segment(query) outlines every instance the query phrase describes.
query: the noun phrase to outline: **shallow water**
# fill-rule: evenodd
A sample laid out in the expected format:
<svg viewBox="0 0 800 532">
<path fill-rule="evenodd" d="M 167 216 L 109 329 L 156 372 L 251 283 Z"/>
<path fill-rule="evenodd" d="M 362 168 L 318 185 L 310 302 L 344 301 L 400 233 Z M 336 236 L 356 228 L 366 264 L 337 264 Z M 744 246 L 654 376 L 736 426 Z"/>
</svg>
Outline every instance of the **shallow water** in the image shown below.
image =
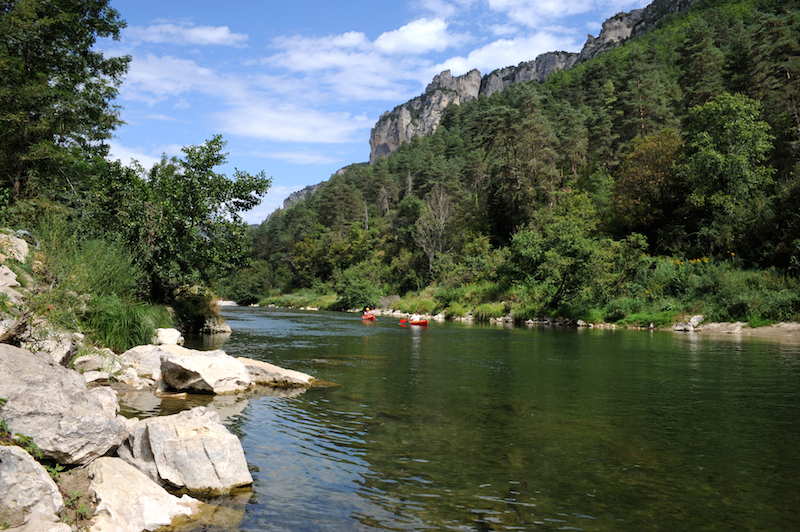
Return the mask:
<svg viewBox="0 0 800 532">
<path fill-rule="evenodd" d="M 428 328 L 400 327 L 395 319 L 385 318 L 366 324 L 353 314 L 228 307 L 222 311 L 234 333 L 219 344 L 229 355 L 251 357 L 303 372 L 340 385 L 290 396 L 253 394 L 237 398 L 196 398 L 135 406 L 124 401 L 127 415 L 157 415 L 204 403 L 220 410 L 230 429 L 240 436 L 255 482 L 243 515 L 224 524 L 196 525 L 194 531 L 327 530 L 575 530 L 598 531 L 669 530 L 800 530 L 800 347 L 760 339 L 657 332 L 513 327 L 434 322 Z"/>
</svg>

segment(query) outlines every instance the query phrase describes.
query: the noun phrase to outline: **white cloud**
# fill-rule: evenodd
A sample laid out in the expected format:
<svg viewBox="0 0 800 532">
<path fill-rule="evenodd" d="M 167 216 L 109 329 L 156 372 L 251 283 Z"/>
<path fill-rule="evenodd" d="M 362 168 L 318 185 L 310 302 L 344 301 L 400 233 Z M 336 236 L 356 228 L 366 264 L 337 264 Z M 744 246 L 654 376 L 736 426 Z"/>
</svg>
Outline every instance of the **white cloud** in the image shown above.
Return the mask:
<svg viewBox="0 0 800 532">
<path fill-rule="evenodd" d="M 384 33 L 377 38 L 374 43 L 375 47 L 381 52 L 389 54 L 421 54 L 431 51 L 441 51 L 464 42 L 468 37 L 464 35 L 451 34 L 447 32 L 448 25 L 446 21 L 441 18 L 429 19 L 423 18 L 414 21 L 396 30 Z"/>
<path fill-rule="evenodd" d="M 363 117 L 353 117 L 346 113 L 332 113 L 285 104 L 281 105 L 262 102 L 245 101 L 225 111 L 215 115 L 223 132 L 254 138 L 284 142 L 337 143 L 348 143 L 358 140 L 356 134 L 373 126 Z"/>
<path fill-rule="evenodd" d="M 546 32 L 541 32 L 528 37 L 517 39 L 500 39 L 469 53 L 467 57 L 454 57 L 432 68 L 431 72 L 439 72 L 449 69 L 454 76 L 461 75 L 475 68 L 479 69 L 483 73 L 488 73 L 496 69 L 532 60 L 542 53 L 559 50 L 579 49 L 578 45 L 572 40 Z"/>
<path fill-rule="evenodd" d="M 122 145 L 115 141 L 109 141 L 110 150 L 107 159 L 112 161 L 119 160 L 125 166 L 130 166 L 133 161 L 137 161 L 145 168 L 150 168 L 161 160 L 160 156 L 157 157 L 145 152 L 141 147 L 129 148 Z"/>
<path fill-rule="evenodd" d="M 199 66 L 195 61 L 168 56 L 159 57 L 151 54 L 141 56 L 134 56 L 120 92 L 124 99 L 144 101 L 151 104 L 164 100 L 169 97 L 194 92 L 230 97 L 241 95 L 243 91 L 243 84 L 237 80 L 224 78 L 211 69 Z"/>
<path fill-rule="evenodd" d="M 339 162 L 339 160 L 319 153 L 298 152 L 284 151 L 266 151 L 264 152 L 251 152 L 248 154 L 254 157 L 278 160 L 293 164 L 310 165 L 327 165 Z"/>
<path fill-rule="evenodd" d="M 646 6 L 650 0 L 574 0 L 570 1 L 558 0 L 487 0 L 490 9 L 504 14 L 514 22 L 535 28 L 554 20 L 595 11 L 610 15 L 620 11 L 626 11 L 634 8 Z"/>
<path fill-rule="evenodd" d="M 125 41 L 158 43 L 164 43 L 188 45 L 213 45 L 243 47 L 248 39 L 247 34 L 233 33 L 228 26 L 202 26 L 180 25 L 169 23 L 162 23 L 144 27 L 132 26 L 123 30 L 122 37 Z"/>
</svg>

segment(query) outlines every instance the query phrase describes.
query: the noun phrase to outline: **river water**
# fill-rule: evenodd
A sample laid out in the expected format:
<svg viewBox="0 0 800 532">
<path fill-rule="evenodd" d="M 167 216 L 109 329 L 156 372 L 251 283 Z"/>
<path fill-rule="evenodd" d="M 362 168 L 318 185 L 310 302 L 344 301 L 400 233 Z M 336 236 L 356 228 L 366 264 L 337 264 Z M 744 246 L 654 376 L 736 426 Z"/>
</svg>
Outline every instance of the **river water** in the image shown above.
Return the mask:
<svg viewBox="0 0 800 532">
<path fill-rule="evenodd" d="M 800 531 L 800 344 L 764 339 L 666 332 L 515 327 L 457 323 L 432 323 L 428 328 L 404 327 L 388 316 L 366 324 L 353 314 L 254 308 L 225 308 L 223 314 L 234 333 L 219 346 L 232 356 L 247 356 L 307 373 L 338 385 L 288 396 L 260 394 L 215 399 L 230 429 L 240 437 L 254 478 L 253 492 L 245 496 L 242 515 L 224 524 L 195 525 L 193 531 L 540 530 L 628 531 L 655 530 Z M 143 407 L 127 406 L 126 416 L 167 413 L 197 404 L 186 400 Z"/>
</svg>

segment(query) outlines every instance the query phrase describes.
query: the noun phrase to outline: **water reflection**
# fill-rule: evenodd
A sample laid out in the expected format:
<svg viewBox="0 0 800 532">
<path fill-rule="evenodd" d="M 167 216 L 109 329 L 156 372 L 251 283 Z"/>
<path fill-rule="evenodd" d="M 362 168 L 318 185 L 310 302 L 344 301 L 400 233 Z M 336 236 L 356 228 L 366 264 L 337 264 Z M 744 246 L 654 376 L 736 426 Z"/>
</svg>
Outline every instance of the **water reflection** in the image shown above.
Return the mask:
<svg viewBox="0 0 800 532">
<path fill-rule="evenodd" d="M 289 530 L 564 530 L 610 531 L 723 529 L 730 530 L 800 530 L 800 491 L 795 480 L 800 474 L 800 434 L 800 356 L 796 348 L 738 338 L 729 341 L 655 331 L 568 330 L 555 327 L 510 328 L 478 324 L 432 323 L 427 330 L 403 328 L 387 319 L 365 326 L 357 316 L 257 309 L 224 310 L 234 332 L 221 348 L 236 356 L 251 356 L 337 383 L 339 388 L 313 389 L 294 398 L 249 394 L 243 411 L 233 415 L 256 483 L 242 520 L 224 531 Z"/>
</svg>

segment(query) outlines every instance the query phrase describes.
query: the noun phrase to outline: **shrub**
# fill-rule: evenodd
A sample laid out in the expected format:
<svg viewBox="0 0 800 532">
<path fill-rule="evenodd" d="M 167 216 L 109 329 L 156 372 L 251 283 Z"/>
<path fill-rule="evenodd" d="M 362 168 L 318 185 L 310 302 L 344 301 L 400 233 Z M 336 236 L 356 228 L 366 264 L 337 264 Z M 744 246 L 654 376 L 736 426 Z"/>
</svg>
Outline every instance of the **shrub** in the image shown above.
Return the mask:
<svg viewBox="0 0 800 532">
<path fill-rule="evenodd" d="M 446 318 L 461 318 L 466 316 L 469 311 L 469 307 L 457 302 L 455 302 L 450 304 L 445 310 L 445 314 Z"/>
<path fill-rule="evenodd" d="M 603 310 L 603 314 L 605 321 L 612 322 L 616 322 L 628 316 L 637 312 L 641 309 L 641 301 L 633 298 L 617 298 L 607 303 Z"/>
<path fill-rule="evenodd" d="M 480 305 L 474 310 L 473 314 L 474 318 L 480 321 L 488 321 L 492 318 L 502 318 L 506 313 L 505 306 L 501 303 L 487 303 Z"/>
</svg>

